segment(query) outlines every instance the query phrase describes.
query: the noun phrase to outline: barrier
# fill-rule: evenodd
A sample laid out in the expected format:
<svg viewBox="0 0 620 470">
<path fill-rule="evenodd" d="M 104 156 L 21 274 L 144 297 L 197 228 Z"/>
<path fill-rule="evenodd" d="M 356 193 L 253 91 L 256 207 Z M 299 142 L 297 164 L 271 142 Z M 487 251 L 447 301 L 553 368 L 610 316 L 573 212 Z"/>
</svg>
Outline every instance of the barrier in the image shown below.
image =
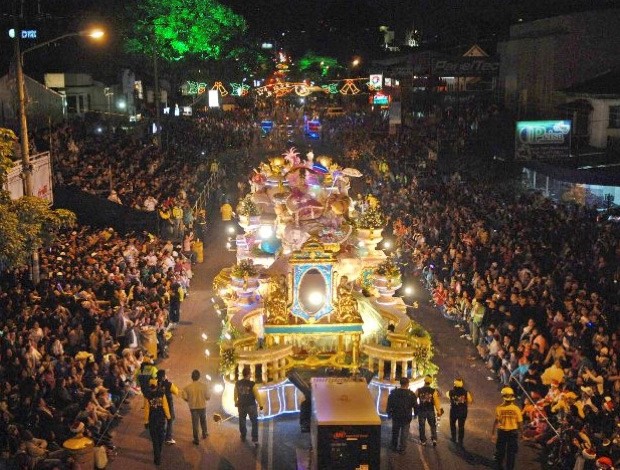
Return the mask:
<svg viewBox="0 0 620 470">
<path fill-rule="evenodd" d="M 158 355 L 157 345 L 158 345 L 157 337 L 155 328 L 150 327 L 145 329 L 140 330 L 140 346 L 154 359 L 156 359 Z"/>
<path fill-rule="evenodd" d="M 196 262 L 199 263 L 203 263 L 204 261 L 204 246 L 202 241 L 198 240 L 197 240 L 192 243 L 192 251 L 195 253 L 196 257 Z"/>
<path fill-rule="evenodd" d="M 87 437 L 74 437 L 67 440 L 63 443 L 63 448 L 73 457 L 77 464 L 79 464 L 82 469 L 93 469 L 95 463 L 94 448 L 94 444 L 93 440 Z"/>
</svg>

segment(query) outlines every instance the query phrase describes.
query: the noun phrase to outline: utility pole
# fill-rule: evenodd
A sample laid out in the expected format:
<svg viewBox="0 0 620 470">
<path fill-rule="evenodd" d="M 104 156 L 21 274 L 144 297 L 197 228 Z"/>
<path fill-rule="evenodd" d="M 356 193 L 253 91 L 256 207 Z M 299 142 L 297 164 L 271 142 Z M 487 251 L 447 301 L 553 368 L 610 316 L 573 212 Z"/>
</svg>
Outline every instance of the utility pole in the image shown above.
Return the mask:
<svg viewBox="0 0 620 470">
<path fill-rule="evenodd" d="M 18 93 L 18 97 L 20 124 L 20 135 L 23 189 L 24 196 L 30 197 L 33 196 L 33 167 L 30 161 L 28 129 L 26 110 L 26 100 L 25 83 L 22 65 L 23 61 L 20 45 L 21 30 L 19 20 L 17 8 L 18 3 L 16 0 L 13 19 L 15 31 L 14 46 L 14 58 L 16 73 L 16 84 Z M 35 248 L 31 254 L 31 273 L 32 281 L 35 285 L 39 283 L 40 277 L 40 271 L 38 250 Z"/>
<path fill-rule="evenodd" d="M 24 196 L 33 196 L 32 167 L 30 161 L 28 131 L 26 108 L 26 100 L 25 83 L 22 65 L 22 57 L 19 40 L 21 33 L 17 16 L 15 14 L 14 19 L 15 32 L 14 45 L 14 58 L 16 70 L 16 84 L 18 93 L 18 97 L 20 124 L 20 136 L 22 169 L 22 176 L 24 184 Z"/>
<path fill-rule="evenodd" d="M 161 147 L 160 120 L 160 91 L 159 82 L 158 65 L 157 50 L 156 41 L 154 38 L 153 57 L 154 85 L 154 96 L 156 119 L 156 128 L 155 141 L 157 146 Z"/>
</svg>

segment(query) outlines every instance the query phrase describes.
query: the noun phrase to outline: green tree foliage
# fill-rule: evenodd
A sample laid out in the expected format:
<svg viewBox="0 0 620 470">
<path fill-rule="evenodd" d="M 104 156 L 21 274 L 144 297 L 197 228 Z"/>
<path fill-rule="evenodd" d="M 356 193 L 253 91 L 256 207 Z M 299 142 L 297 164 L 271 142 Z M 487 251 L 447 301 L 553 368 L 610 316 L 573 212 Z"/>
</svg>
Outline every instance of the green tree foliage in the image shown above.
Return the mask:
<svg viewBox="0 0 620 470">
<path fill-rule="evenodd" d="M 330 75 L 333 75 L 343 68 L 334 57 L 330 57 L 317 55 L 312 52 L 307 52 L 298 62 L 298 68 L 300 72 L 321 77 L 324 78 Z"/>
<path fill-rule="evenodd" d="M 124 45 L 129 52 L 151 55 L 155 49 L 159 57 L 171 62 L 190 57 L 206 60 L 216 60 L 226 57 L 234 49 L 230 46 L 246 32 L 247 26 L 244 18 L 236 14 L 229 8 L 220 4 L 214 0 L 142 0 L 131 6 L 130 14 L 134 17 L 132 30 Z"/>
<path fill-rule="evenodd" d="M 9 157 L 13 152 L 13 147 L 17 139 L 14 133 L 10 130 L 0 128 L 0 266 L 9 267 L 24 264 L 33 251 L 51 241 L 59 229 L 74 225 L 76 221 L 75 213 L 62 209 L 53 210 L 49 208 L 48 202 L 40 198 L 30 196 L 11 201 L 9 192 L 5 188 L 7 173 L 13 164 Z"/>
</svg>

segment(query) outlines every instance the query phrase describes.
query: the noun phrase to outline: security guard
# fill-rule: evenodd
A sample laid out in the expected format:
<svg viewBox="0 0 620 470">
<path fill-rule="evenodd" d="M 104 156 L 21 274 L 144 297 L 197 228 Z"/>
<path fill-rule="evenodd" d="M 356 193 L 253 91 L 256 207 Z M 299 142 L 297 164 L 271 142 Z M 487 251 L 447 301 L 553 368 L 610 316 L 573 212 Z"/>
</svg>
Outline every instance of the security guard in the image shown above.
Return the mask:
<svg viewBox="0 0 620 470">
<path fill-rule="evenodd" d="M 167 421 L 166 426 L 166 433 L 165 440 L 166 444 L 171 445 L 176 444 L 176 442 L 173 438 L 173 422 L 175 418 L 173 395 L 179 396 L 180 394 L 178 387 L 167 378 L 165 369 L 160 369 L 157 373 L 157 377 L 158 385 L 164 389 L 165 396 L 168 404 L 170 417 Z"/>
<path fill-rule="evenodd" d="M 498 469 L 514 470 L 515 465 L 515 461 L 518 448 L 518 433 L 523 421 L 522 413 L 519 408 L 514 403 L 515 397 L 513 389 L 509 387 L 505 387 L 500 391 L 504 402 L 496 408 L 496 416 L 492 430 L 493 437 L 497 428 L 498 431 L 496 445 L 496 451 L 495 458 Z M 503 467 L 504 458 L 507 466 Z"/>
<path fill-rule="evenodd" d="M 251 434 L 253 443 L 258 447 L 258 415 L 257 404 L 262 412 L 263 406 L 256 383 L 251 380 L 251 369 L 245 366 L 242 373 L 243 378 L 236 382 L 234 390 L 234 401 L 239 413 L 239 428 L 241 441 L 245 443 L 247 430 L 246 425 L 246 417 L 249 416 L 252 427 Z"/>
<path fill-rule="evenodd" d="M 413 412 L 416 402 L 416 396 L 409 388 L 409 379 L 406 377 L 400 377 L 400 388 L 396 388 L 391 391 L 388 397 L 387 404 L 387 411 L 388 415 L 392 420 L 392 432 L 391 449 L 400 453 L 404 453 L 406 449 L 409 432 L 410 424 L 412 420 Z"/>
<path fill-rule="evenodd" d="M 143 395 L 145 395 L 149 390 L 149 384 L 151 379 L 156 379 L 157 375 L 157 368 L 153 363 L 152 359 L 150 355 L 145 355 L 143 361 L 140 366 L 140 368 L 136 370 L 135 375 L 135 379 L 139 386 Z"/>
<path fill-rule="evenodd" d="M 458 426 L 458 445 L 461 446 L 463 445 L 465 427 L 465 422 L 467 418 L 468 410 L 468 406 L 474 401 L 471 393 L 464 388 L 464 383 L 462 378 L 458 378 L 454 380 L 454 387 L 446 393 L 447 396 L 450 401 L 450 424 L 451 438 L 452 442 L 457 442 L 457 424 Z"/>
<path fill-rule="evenodd" d="M 436 416 L 443 416 L 443 408 L 441 408 L 439 394 L 437 390 L 431 387 L 432 377 L 426 376 L 424 380 L 424 386 L 418 389 L 416 394 L 417 398 L 416 415 L 418 416 L 419 434 L 421 444 L 426 445 L 425 423 L 428 421 L 431 432 L 431 437 L 433 446 L 437 446 L 437 425 Z"/>
<path fill-rule="evenodd" d="M 152 442 L 154 457 L 154 461 L 155 465 L 160 465 L 161 461 L 161 454 L 166 431 L 166 422 L 171 419 L 168 403 L 166 396 L 164 387 L 159 384 L 157 380 L 151 380 L 149 390 L 145 396 L 145 427 L 148 427 Z"/>
</svg>

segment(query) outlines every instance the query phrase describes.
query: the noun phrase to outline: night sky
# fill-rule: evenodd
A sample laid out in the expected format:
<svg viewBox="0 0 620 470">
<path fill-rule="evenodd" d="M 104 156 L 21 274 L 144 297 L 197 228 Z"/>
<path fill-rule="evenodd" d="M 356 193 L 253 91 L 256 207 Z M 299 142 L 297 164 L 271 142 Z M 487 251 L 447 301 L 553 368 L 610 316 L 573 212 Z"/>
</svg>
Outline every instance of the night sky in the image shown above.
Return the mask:
<svg viewBox="0 0 620 470">
<path fill-rule="evenodd" d="M 371 58 L 379 53 L 382 36 L 378 29 L 382 25 L 390 26 L 396 33 L 396 43 L 402 42 L 406 31 L 414 27 L 421 31 L 424 46 L 447 50 L 463 50 L 475 42 L 490 52 L 494 52 L 497 41 L 506 38 L 510 24 L 580 10 L 618 6 L 620 0 L 339 0 L 220 0 L 247 19 L 250 35 L 256 39 L 274 42 L 298 57 L 311 50 L 319 54 L 335 56 L 345 63 L 355 55 Z M 51 38 L 68 31 L 78 31 L 95 22 L 104 24 L 109 33 L 104 46 L 90 44 L 82 38 L 73 38 L 28 55 L 25 68 L 27 73 L 39 79 L 45 71 L 92 71 L 97 78 L 110 80 L 116 73 L 115 68 L 131 65 L 123 58 L 119 60 L 122 40 L 122 13 L 127 4 L 137 0 L 25 0 L 27 24 L 38 29 L 40 37 Z M 2 37 L 0 41 L 0 74 L 5 73 L 9 64 L 12 48 L 6 33 L 11 24 L 6 14 L 11 11 L 10 0 L 0 1 L 0 20 L 2 24 Z"/>
</svg>

